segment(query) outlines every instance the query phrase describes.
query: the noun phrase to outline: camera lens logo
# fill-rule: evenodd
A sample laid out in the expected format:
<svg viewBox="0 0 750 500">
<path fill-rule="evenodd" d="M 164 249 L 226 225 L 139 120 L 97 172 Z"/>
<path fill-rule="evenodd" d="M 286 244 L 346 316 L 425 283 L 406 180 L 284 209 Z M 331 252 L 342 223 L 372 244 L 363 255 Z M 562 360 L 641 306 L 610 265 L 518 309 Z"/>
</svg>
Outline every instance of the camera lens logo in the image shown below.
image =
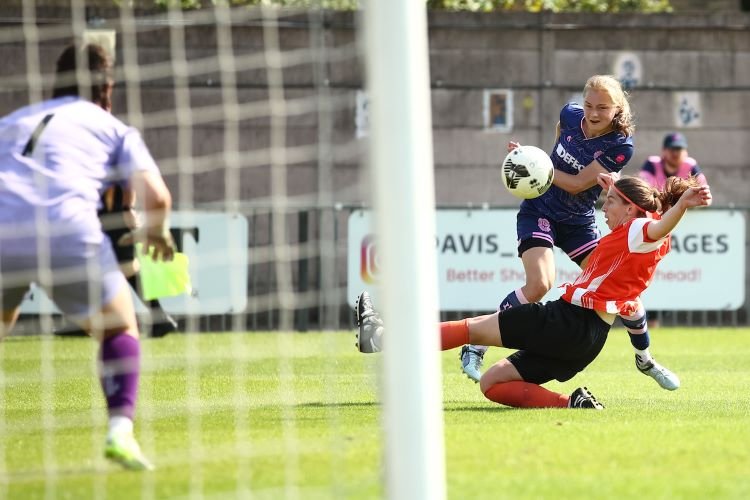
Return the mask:
<svg viewBox="0 0 750 500">
<path fill-rule="evenodd" d="M 376 282 L 379 272 L 379 262 L 378 258 L 377 247 L 375 243 L 375 239 L 373 235 L 368 235 L 363 238 L 361 245 L 360 258 L 360 273 L 362 280 L 366 283 L 371 284 Z"/>
</svg>

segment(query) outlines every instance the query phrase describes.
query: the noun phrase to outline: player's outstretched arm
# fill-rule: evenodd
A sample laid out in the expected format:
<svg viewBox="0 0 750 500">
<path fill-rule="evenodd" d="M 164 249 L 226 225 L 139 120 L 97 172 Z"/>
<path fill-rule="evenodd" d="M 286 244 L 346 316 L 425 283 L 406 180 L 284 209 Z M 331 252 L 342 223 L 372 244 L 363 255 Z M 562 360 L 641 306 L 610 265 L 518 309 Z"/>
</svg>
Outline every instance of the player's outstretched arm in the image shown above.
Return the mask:
<svg viewBox="0 0 750 500">
<path fill-rule="evenodd" d="M 602 189 L 606 192 L 608 189 L 620 179 L 620 174 L 615 172 L 608 172 L 604 173 L 600 173 L 597 177 L 597 182 Z"/>
<path fill-rule="evenodd" d="M 655 240 L 661 239 L 671 232 L 677 225 L 687 210 L 691 208 L 711 205 L 712 200 L 712 196 L 708 186 L 689 187 L 682 195 L 675 205 L 668 209 L 662 216 L 661 220 L 647 225 L 647 232 L 650 239 Z"/>
<path fill-rule="evenodd" d="M 609 173 L 598 161 L 594 160 L 589 165 L 584 168 L 576 175 L 572 175 L 555 169 L 555 174 L 553 180 L 553 184 L 559 188 L 564 190 L 572 194 L 577 194 L 595 186 L 598 182 L 600 175 Z"/>
</svg>

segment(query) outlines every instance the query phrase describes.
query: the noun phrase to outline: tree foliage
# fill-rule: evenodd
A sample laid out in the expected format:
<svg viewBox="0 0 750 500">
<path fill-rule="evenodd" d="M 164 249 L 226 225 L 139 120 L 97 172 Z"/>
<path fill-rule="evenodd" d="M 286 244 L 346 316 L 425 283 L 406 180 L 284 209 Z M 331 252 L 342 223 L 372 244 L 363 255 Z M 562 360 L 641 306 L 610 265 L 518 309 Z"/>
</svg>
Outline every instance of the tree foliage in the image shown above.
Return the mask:
<svg viewBox="0 0 750 500">
<path fill-rule="evenodd" d="M 620 12 L 639 12 L 643 13 L 670 12 L 671 8 L 669 0 L 428 0 L 427 4 L 431 9 L 482 11 L 512 10 L 536 12 L 544 11 L 561 12 L 592 12 L 597 13 Z"/>
<path fill-rule="evenodd" d="M 486 12 L 506 10 L 538 12 L 542 11 L 561 12 L 588 12 L 599 13 L 638 12 L 645 13 L 668 12 L 672 10 L 669 0 L 425 0 L 429 9 L 440 10 Z M 164 8 L 176 7 L 184 9 L 197 9 L 221 3 L 228 5 L 272 5 L 292 7 L 310 7 L 339 10 L 356 10 L 363 0 L 141 0 L 140 4 L 146 7 L 150 4 Z"/>
</svg>

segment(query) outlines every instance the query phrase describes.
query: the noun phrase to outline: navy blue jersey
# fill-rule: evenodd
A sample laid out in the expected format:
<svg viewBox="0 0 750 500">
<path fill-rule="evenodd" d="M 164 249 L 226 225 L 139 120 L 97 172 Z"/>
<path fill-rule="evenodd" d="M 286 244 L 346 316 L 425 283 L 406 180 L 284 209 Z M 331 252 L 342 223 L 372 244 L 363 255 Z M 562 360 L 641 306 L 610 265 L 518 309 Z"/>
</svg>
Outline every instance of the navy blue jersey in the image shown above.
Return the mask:
<svg viewBox="0 0 750 500">
<path fill-rule="evenodd" d="M 583 108 L 579 104 L 571 102 L 565 105 L 560 112 L 560 134 L 551 155 L 554 168 L 569 174 L 576 175 L 595 159 L 609 172 L 620 172 L 633 155 L 633 139 L 615 131 L 590 139 L 585 136 L 582 127 L 584 116 Z M 597 185 L 574 195 L 552 185 L 548 191 L 538 198 L 523 201 L 521 209 L 528 208 L 545 214 L 554 221 L 569 224 L 588 224 L 594 219 L 595 204 L 601 192 L 601 187 Z"/>
</svg>

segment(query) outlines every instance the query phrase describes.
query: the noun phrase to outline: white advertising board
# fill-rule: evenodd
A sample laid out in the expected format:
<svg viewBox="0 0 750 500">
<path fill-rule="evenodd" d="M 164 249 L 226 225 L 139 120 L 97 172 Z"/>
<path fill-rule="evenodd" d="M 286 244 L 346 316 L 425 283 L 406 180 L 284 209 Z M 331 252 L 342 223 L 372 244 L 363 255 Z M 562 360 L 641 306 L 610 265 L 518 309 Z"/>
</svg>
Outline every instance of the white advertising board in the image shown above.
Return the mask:
<svg viewBox="0 0 750 500">
<path fill-rule="evenodd" d="M 706 209 L 689 211 L 673 235 L 672 250 L 658 266 L 653 283 L 643 295 L 645 307 L 652 310 L 730 310 L 742 307 L 745 297 L 745 216 L 739 211 Z M 442 209 L 437 211 L 437 234 L 435 240 L 438 258 L 438 279 L 441 310 L 466 311 L 494 310 L 502 299 L 511 291 L 524 285 L 525 276 L 521 261 L 517 256 L 516 209 Z M 369 290 L 376 294 L 379 262 L 370 211 L 357 210 L 350 215 L 348 223 L 348 297 L 351 306 L 361 290 Z M 580 270 L 563 252 L 554 248 L 557 273 L 556 285 L 543 300 L 551 300 L 560 297 L 559 285 L 575 280 Z M 600 211 L 597 216 L 602 235 L 609 233 Z"/>
<path fill-rule="evenodd" d="M 171 215 L 171 229 L 179 250 L 188 256 L 192 290 L 192 294 L 161 298 L 160 303 L 167 312 L 180 315 L 229 314 L 243 311 L 247 304 L 248 262 L 248 220 L 240 214 L 216 212 L 178 211 Z M 22 304 L 21 312 L 27 314 L 59 312 L 43 291 L 35 286 Z M 143 306 L 137 302 L 137 308 L 143 312 Z"/>
</svg>

